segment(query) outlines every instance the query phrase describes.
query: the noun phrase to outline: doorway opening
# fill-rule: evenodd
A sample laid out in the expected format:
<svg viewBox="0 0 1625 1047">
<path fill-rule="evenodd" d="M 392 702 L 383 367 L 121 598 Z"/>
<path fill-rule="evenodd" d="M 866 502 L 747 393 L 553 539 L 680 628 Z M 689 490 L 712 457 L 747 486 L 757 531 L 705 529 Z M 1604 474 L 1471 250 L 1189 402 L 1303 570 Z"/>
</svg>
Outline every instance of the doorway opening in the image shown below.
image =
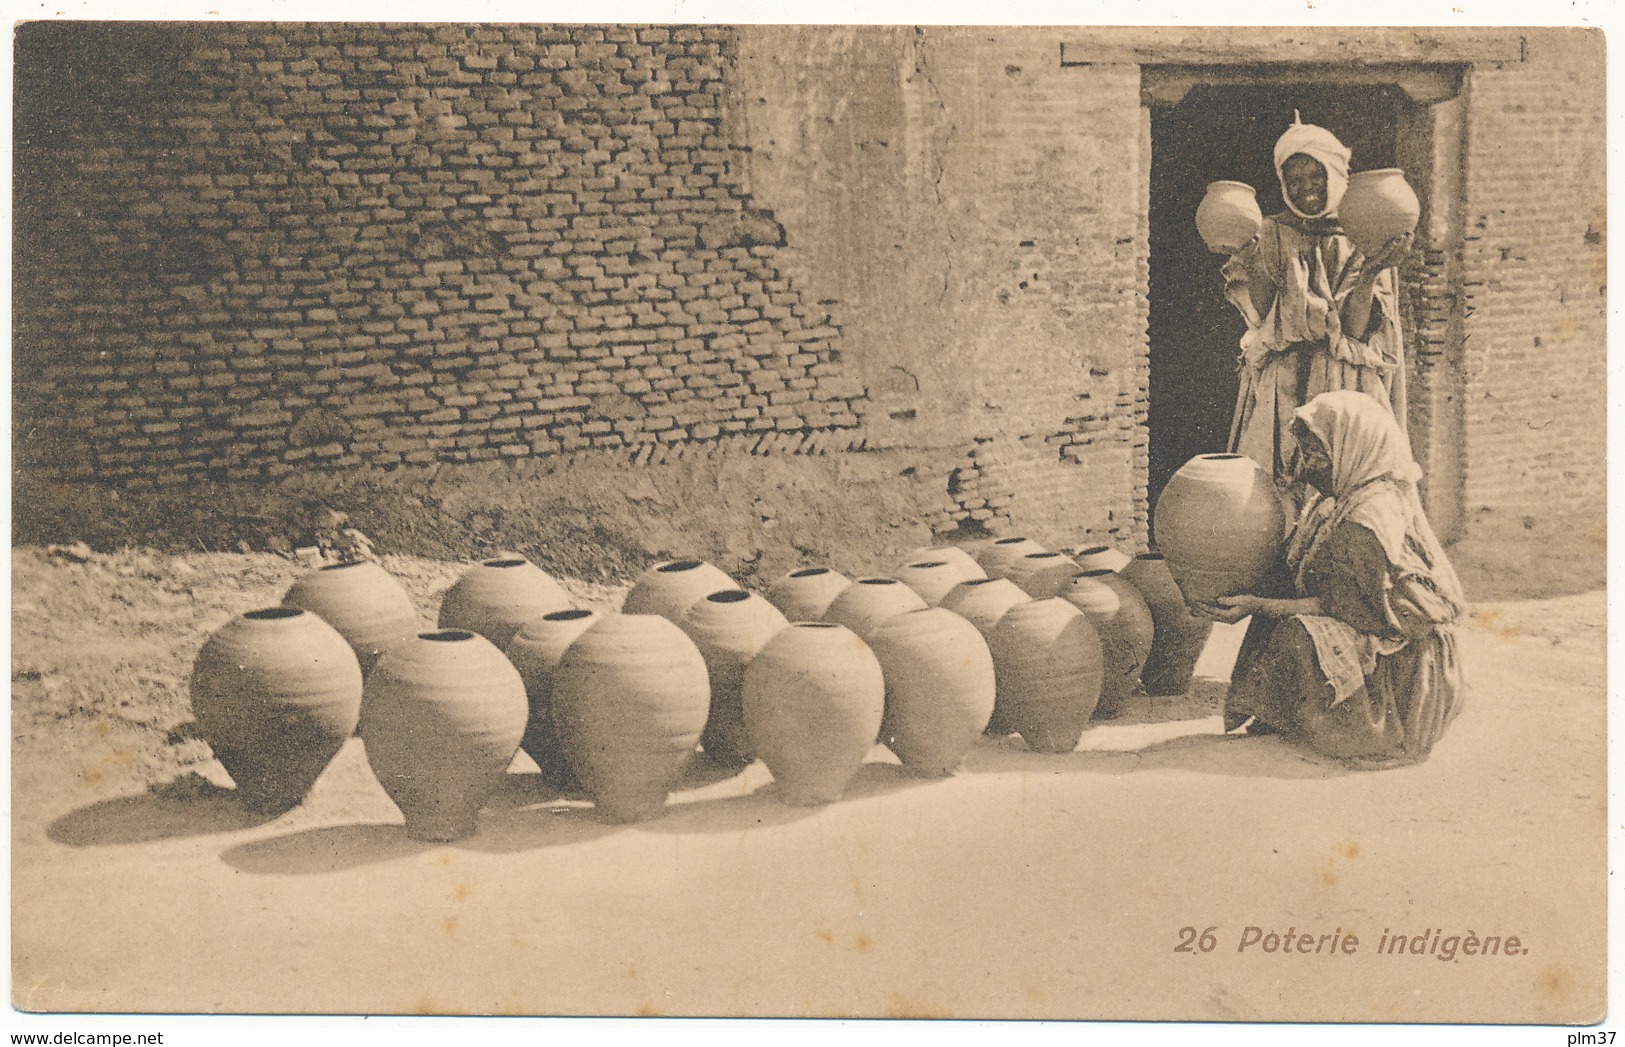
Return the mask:
<svg viewBox="0 0 1625 1047">
<path fill-rule="evenodd" d="M 1400 133 L 1418 107 L 1397 85 L 1280 83 L 1239 85 L 1196 84 L 1175 104 L 1152 105 L 1149 216 L 1150 267 L 1148 340 L 1150 356 L 1148 493 L 1152 506 L 1173 472 L 1194 455 L 1225 451 L 1238 388 L 1237 357 L 1245 323 L 1223 295 L 1222 257 L 1209 253 L 1196 231 L 1193 217 L 1209 182 L 1230 179 L 1254 186 L 1264 215 L 1285 210 L 1272 159 L 1273 144 L 1299 111 L 1304 122 L 1328 127 L 1352 152 L 1351 171 L 1395 166 Z"/>
</svg>

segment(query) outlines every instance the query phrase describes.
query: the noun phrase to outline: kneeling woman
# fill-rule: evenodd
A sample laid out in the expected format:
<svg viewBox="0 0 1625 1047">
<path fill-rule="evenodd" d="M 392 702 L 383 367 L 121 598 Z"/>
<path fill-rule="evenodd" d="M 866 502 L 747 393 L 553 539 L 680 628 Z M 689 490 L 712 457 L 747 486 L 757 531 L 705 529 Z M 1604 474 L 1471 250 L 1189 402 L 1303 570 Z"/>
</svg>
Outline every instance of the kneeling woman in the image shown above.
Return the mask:
<svg viewBox="0 0 1625 1047">
<path fill-rule="evenodd" d="M 1421 477 L 1405 438 L 1386 407 L 1364 392 L 1342 391 L 1320 394 L 1295 413 L 1299 481 L 1314 489 L 1287 547 L 1288 597 L 1243 594 L 1221 597 L 1198 610 L 1227 623 L 1252 615 L 1236 664 L 1226 704 L 1226 729 L 1233 730 L 1251 719 L 1250 732 L 1278 730 L 1333 758 L 1382 764 L 1422 761 L 1462 707 L 1463 683 L 1453 624 L 1466 609 L 1460 584 L 1423 513 L 1415 485 Z"/>
</svg>

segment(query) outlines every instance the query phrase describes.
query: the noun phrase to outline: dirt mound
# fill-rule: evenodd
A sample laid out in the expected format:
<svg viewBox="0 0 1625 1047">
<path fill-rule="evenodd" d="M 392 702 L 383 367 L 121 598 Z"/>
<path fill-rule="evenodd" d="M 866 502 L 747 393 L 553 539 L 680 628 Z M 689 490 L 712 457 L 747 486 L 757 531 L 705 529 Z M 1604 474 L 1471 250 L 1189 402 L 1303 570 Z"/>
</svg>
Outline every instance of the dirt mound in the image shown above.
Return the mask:
<svg viewBox="0 0 1625 1047">
<path fill-rule="evenodd" d="M 165 551 L 291 551 L 316 506 L 342 511 L 383 552 L 451 560 L 475 559 L 505 550 L 518 551 L 554 574 L 604 582 L 626 581 L 656 560 L 684 556 L 704 557 L 742 580 L 778 574 L 804 563 L 828 564 L 848 573 L 877 571 L 900 552 L 931 541 L 924 507 L 937 495 L 905 473 L 909 462 L 883 452 L 834 455 L 731 456 L 634 465 L 610 456 L 311 474 L 273 482 L 198 481 L 183 488 L 134 492 L 90 485 L 67 485 L 20 476 L 14 481 L 14 544 L 84 543 L 102 551 L 138 546 Z"/>
</svg>

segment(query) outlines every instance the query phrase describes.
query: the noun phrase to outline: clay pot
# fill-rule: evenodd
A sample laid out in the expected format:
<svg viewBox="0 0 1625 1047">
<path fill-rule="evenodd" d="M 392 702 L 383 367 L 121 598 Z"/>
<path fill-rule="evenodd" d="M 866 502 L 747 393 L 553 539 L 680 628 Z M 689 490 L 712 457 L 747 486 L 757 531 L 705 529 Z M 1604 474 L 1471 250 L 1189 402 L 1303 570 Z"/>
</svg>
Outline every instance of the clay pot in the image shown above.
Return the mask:
<svg viewBox="0 0 1625 1047">
<path fill-rule="evenodd" d="M 1154 640 L 1154 625 L 1148 608 L 1137 590 L 1110 570 L 1098 569 L 1077 574 L 1062 597 L 1089 617 L 1100 637 L 1103 659 L 1103 677 L 1101 699 L 1096 711 L 1097 718 L 1116 715 L 1139 686 L 1139 677 Z"/>
<path fill-rule="evenodd" d="M 914 563 L 933 562 L 944 562 L 960 571 L 962 575 L 961 580 L 968 580 L 986 577 L 985 572 L 972 554 L 959 546 L 953 545 L 922 547 L 907 554 L 897 562 L 899 567 Z"/>
<path fill-rule="evenodd" d="M 767 600 L 778 608 L 790 622 L 820 620 L 829 606 L 852 582 L 848 577 L 827 567 L 807 567 L 793 570 L 772 583 L 766 594 Z"/>
<path fill-rule="evenodd" d="M 1417 226 L 1420 214 L 1419 199 L 1400 169 L 1392 168 L 1358 172 L 1350 175 L 1345 193 L 1338 207 L 1338 216 L 1345 232 L 1361 255 L 1374 255 L 1389 240 L 1413 232 Z"/>
<path fill-rule="evenodd" d="M 957 614 L 973 624 L 984 637 L 989 636 L 999 620 L 1010 608 L 1032 598 L 1009 579 L 989 579 L 972 580 L 961 583 L 945 597 L 940 606 Z"/>
<path fill-rule="evenodd" d="M 925 560 L 904 564 L 896 570 L 894 577 L 908 586 L 929 606 L 936 606 L 959 582 L 986 575 L 976 566 L 974 575 L 967 575 L 964 565 L 951 563 L 946 560 Z"/>
<path fill-rule="evenodd" d="M 1069 557 L 1057 552 L 1046 551 L 1027 554 L 1014 561 L 1009 567 L 1006 577 L 1034 599 L 1047 599 L 1058 595 L 1070 584 L 1071 580 L 1079 571 L 1079 565 Z"/>
<path fill-rule="evenodd" d="M 572 600 L 551 576 L 523 557 L 508 556 L 489 559 L 468 569 L 443 596 L 437 621 L 438 629 L 471 631 L 482 635 L 500 650 L 506 646 L 520 627 L 529 621 L 555 611 L 571 609 Z"/>
<path fill-rule="evenodd" d="M 1107 570 L 1118 573 L 1131 562 L 1132 558 L 1110 546 L 1097 545 L 1078 549 L 1073 555 L 1074 561 L 1078 564 L 1080 572 L 1099 570 Z"/>
<path fill-rule="evenodd" d="M 795 623 L 782 630 L 758 652 L 746 669 L 742 688 L 745 725 L 759 755 L 774 776 L 780 801 L 798 806 L 825 804 L 838 800 L 872 748 L 884 715 L 885 687 L 881 665 L 869 647 L 851 630 L 833 623 Z"/>
<path fill-rule="evenodd" d="M 475 833 L 479 808 L 500 785 L 526 729 L 528 710 L 524 683 L 518 671 L 491 641 L 469 630 L 448 629 L 420 633 L 391 647 L 376 663 L 366 682 L 360 728 L 369 764 L 382 787 L 404 815 L 407 835 L 422 840 L 449 842 Z"/>
<path fill-rule="evenodd" d="M 413 602 L 401 583 L 376 562 L 368 561 L 330 565 L 311 571 L 294 582 L 281 599 L 282 606 L 302 609 L 316 614 L 339 632 L 355 652 L 363 674 L 369 671 L 381 653 L 393 643 L 415 634 L 421 626 Z"/>
<path fill-rule="evenodd" d="M 1251 591 L 1280 559 L 1287 517 L 1270 474 L 1246 456 L 1232 454 L 1197 455 L 1180 468 L 1167 483 L 1154 509 L 1154 525 L 1158 546 L 1187 604 L 1208 601 L 1215 597 Z"/>
<path fill-rule="evenodd" d="M 229 621 L 206 640 L 195 659 L 190 679 L 191 704 L 199 732 L 235 782 L 238 796 L 252 809 L 279 814 L 298 805 L 356 727 L 362 697 L 362 673 L 355 653 L 340 632 L 313 613 L 295 608 L 276 607 L 250 611 Z"/>
<path fill-rule="evenodd" d="M 1210 251 L 1221 254 L 1234 254 L 1259 233 L 1262 225 L 1262 214 L 1253 188 L 1245 183 L 1233 181 L 1216 181 L 1209 184 L 1206 192 L 1196 211 L 1195 222 L 1198 231 Z"/>
<path fill-rule="evenodd" d="M 1015 605 L 1000 619 L 989 642 L 997 677 L 997 707 L 1002 720 L 1031 748 L 1038 752 L 1063 753 L 1074 751 L 1100 699 L 1103 676 L 1103 657 L 1099 636 L 1088 617 L 1064 599 L 1052 598 Z"/>
<path fill-rule="evenodd" d="M 700 744 L 708 759 L 723 766 L 744 766 L 756 758 L 744 725 L 742 703 L 742 685 L 745 668 L 764 644 L 789 624 L 784 614 L 764 598 L 739 590 L 723 590 L 700 599 L 691 606 L 679 624 L 700 651 L 708 670 L 710 683 L 710 706 Z"/>
<path fill-rule="evenodd" d="M 1158 553 L 1139 554 L 1118 576 L 1134 585 L 1144 599 L 1154 622 L 1154 642 L 1141 673 L 1141 680 L 1146 692 L 1153 696 L 1180 695 L 1187 690 L 1196 663 L 1212 630 L 1212 621 L 1191 615 L 1162 555 Z"/>
<path fill-rule="evenodd" d="M 1008 537 L 995 540 L 982 548 L 978 555 L 978 561 L 989 578 L 1003 578 L 1009 575 L 1012 567 L 1024 556 L 1048 551 L 1045 547 L 1030 538 L 1022 537 Z"/>
<path fill-rule="evenodd" d="M 726 574 L 711 564 L 696 559 L 680 559 L 656 564 L 638 577 L 623 602 L 622 613 L 629 615 L 658 615 L 676 624 L 695 601 L 713 592 L 726 589 L 739 589 L 738 584 Z"/>
<path fill-rule="evenodd" d="M 995 703 L 995 671 L 988 645 L 976 627 L 962 617 L 938 606 L 896 615 L 877 626 L 869 635 L 869 644 L 881 666 L 885 684 L 885 706 L 880 736 L 910 772 L 927 776 L 946 776 L 956 771 L 967 751 L 988 725 Z"/>
<path fill-rule="evenodd" d="M 584 632 L 603 617 L 594 610 L 570 609 L 550 613 L 526 623 L 516 633 L 504 651 L 524 682 L 529 708 L 527 724 L 520 746 L 537 765 L 546 783 L 556 788 L 567 788 L 577 784 L 559 743 L 552 716 L 552 676 L 568 647 Z"/>
<path fill-rule="evenodd" d="M 571 643 L 553 674 L 553 718 L 563 752 L 603 816 L 620 823 L 659 815 L 700 739 L 709 711 L 709 679 L 705 660 L 687 634 L 666 618 L 650 614 L 614 614 L 605 616 Z"/>
<path fill-rule="evenodd" d="M 858 579 L 833 601 L 823 617 L 824 621 L 844 626 L 862 637 L 866 636 L 870 629 L 891 616 L 927 606 L 924 600 L 909 587 L 896 579 L 885 577 L 867 577 Z"/>
</svg>

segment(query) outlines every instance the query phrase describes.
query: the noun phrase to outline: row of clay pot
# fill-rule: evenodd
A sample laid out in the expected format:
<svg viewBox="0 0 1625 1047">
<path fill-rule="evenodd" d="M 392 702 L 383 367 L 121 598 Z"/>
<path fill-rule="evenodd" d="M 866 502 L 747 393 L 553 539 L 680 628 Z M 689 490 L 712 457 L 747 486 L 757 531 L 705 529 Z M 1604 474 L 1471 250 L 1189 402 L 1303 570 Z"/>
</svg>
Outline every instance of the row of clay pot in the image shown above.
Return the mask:
<svg viewBox="0 0 1625 1047">
<path fill-rule="evenodd" d="M 1141 601 L 1107 568 L 1076 572 L 1062 594 L 1037 598 L 1007 579 L 993 578 L 960 549 L 909 558 L 894 578 L 847 579 L 819 567 L 792 572 L 770 588 L 767 600 L 742 591 L 722 571 L 694 560 L 657 565 L 635 583 L 619 616 L 579 610 L 544 572 L 518 557 L 487 561 L 465 573 L 442 600 L 438 631 L 421 633 L 405 590 L 375 562 L 323 568 L 294 583 L 281 607 L 244 614 L 209 639 L 194 668 L 193 697 L 200 727 L 250 804 L 277 811 L 297 804 L 348 736 L 360 729 L 373 771 L 416 835 L 443 840 L 472 832 L 475 814 L 521 746 L 555 784 L 578 780 L 610 818 L 643 818 L 659 808 L 696 743 L 724 766 L 764 758 L 788 802 L 827 802 L 838 796 L 877 738 L 920 774 L 948 774 L 990 719 L 1042 751 L 1071 751 L 1099 702 L 1121 701 L 1147 651 Z M 1016 558 L 1006 543 L 994 543 L 993 570 L 1048 587 L 1059 571 L 1028 543 Z M 944 590 L 943 564 L 953 564 L 958 577 Z M 628 738 L 628 723 L 654 725 Z M 820 620 L 786 631 L 791 618 Z"/>
</svg>

